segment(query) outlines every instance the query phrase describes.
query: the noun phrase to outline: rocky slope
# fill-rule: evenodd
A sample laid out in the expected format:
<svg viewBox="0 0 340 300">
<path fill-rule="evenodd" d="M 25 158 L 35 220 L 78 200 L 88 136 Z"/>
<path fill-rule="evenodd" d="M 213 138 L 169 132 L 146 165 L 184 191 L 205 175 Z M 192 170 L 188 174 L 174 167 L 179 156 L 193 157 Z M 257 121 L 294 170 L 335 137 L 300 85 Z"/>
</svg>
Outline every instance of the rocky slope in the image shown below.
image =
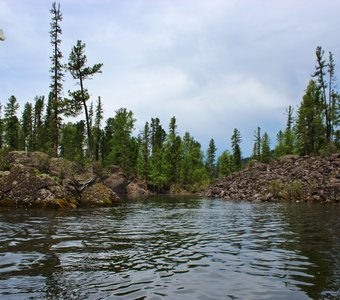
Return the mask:
<svg viewBox="0 0 340 300">
<path fill-rule="evenodd" d="M 132 196 L 148 195 L 148 191 L 143 186 L 137 182 L 130 182 L 119 169 L 114 168 L 112 173 L 105 173 L 97 174 L 93 179 L 89 180 L 90 176 L 85 170 L 80 169 L 76 164 L 66 160 L 58 158 L 49 158 L 47 154 L 39 152 L 26 153 L 26 152 L 13 151 L 1 158 L 1 166 L 6 168 L 6 171 L 0 171 L 0 207 L 43 207 L 66 208 L 74 208 L 82 206 L 111 206 L 120 202 L 121 200 L 118 194 L 124 194 Z"/>
<path fill-rule="evenodd" d="M 266 164 L 253 161 L 248 167 L 228 177 L 220 179 L 206 189 L 203 193 L 204 196 L 229 199 L 240 200 L 275 201 L 284 199 L 296 201 L 315 201 L 340 202 L 340 153 L 325 157 L 308 157 L 286 156 Z"/>
</svg>

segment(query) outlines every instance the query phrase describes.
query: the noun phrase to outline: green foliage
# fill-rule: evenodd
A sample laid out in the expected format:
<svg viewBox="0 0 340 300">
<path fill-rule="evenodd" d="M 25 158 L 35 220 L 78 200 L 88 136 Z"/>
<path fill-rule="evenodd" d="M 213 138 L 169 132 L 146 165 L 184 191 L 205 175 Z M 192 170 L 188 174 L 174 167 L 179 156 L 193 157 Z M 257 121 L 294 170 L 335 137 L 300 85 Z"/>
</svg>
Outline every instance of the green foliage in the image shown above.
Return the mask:
<svg viewBox="0 0 340 300">
<path fill-rule="evenodd" d="M 60 150 L 60 154 L 63 158 L 80 163 L 85 163 L 84 147 L 85 143 L 85 125 L 84 121 L 80 121 L 74 124 L 72 123 L 68 123 L 63 126 L 61 131 Z"/>
<path fill-rule="evenodd" d="M 269 162 L 271 158 L 270 141 L 268 134 L 267 135 L 266 131 L 261 139 L 261 146 L 260 161 L 264 163 L 269 163 Z"/>
<path fill-rule="evenodd" d="M 49 133 L 46 137 L 50 138 L 52 145 L 55 158 L 58 156 L 59 138 L 59 130 L 61 126 L 61 121 L 62 121 L 60 116 L 63 109 L 63 101 L 62 97 L 64 70 L 64 66 L 61 61 L 63 56 L 61 50 L 60 51 L 62 30 L 60 24 L 62 20 L 62 14 L 60 10 L 60 4 L 57 6 L 55 2 L 53 2 L 50 12 L 52 16 L 50 33 L 51 42 L 52 48 L 52 56 L 50 57 L 52 65 L 50 71 L 52 75 L 51 76 L 52 81 L 50 85 L 51 91 L 49 102 L 49 114 L 46 125 L 49 129 Z"/>
<path fill-rule="evenodd" d="M 103 156 L 104 158 L 104 166 L 119 165 L 123 170 L 129 174 L 133 174 L 135 171 L 138 154 L 138 144 L 136 139 L 132 137 L 132 132 L 134 128 L 135 120 L 132 111 L 129 111 L 125 108 L 121 108 L 115 112 L 117 113 L 114 118 L 109 118 L 106 123 L 105 132 L 105 144 Z"/>
<path fill-rule="evenodd" d="M 4 147 L 0 148 L 0 171 L 8 171 L 10 168 L 10 163 L 8 159 L 8 154 L 10 150 L 8 147 Z"/>
<path fill-rule="evenodd" d="M 291 183 L 284 183 L 280 180 L 272 180 L 269 185 L 269 191 L 273 196 L 274 199 L 279 200 L 290 200 L 294 201 L 303 199 L 304 193 L 303 186 L 301 182 L 299 181 L 294 181 Z"/>
<path fill-rule="evenodd" d="M 273 196 L 273 198 L 279 200 L 283 198 L 284 185 L 281 180 L 272 180 L 269 185 L 269 191 Z"/>
<path fill-rule="evenodd" d="M 311 80 L 308 86 L 300 107 L 299 106 L 296 128 L 297 135 L 299 142 L 299 153 L 302 155 L 317 155 L 325 142 L 325 127 L 323 121 L 323 116 L 322 99 L 320 94 L 320 90 L 317 86 L 315 81 Z"/>
<path fill-rule="evenodd" d="M 92 135 L 92 131 L 89 114 L 86 102 L 89 98 L 89 93 L 84 87 L 84 79 L 90 79 L 96 74 L 101 72 L 101 68 L 103 64 L 99 63 L 92 66 L 86 66 L 87 58 L 85 54 L 85 43 L 78 39 L 76 46 L 73 47 L 71 52 L 69 56 L 69 60 L 67 66 L 68 71 L 70 72 L 73 78 L 79 82 L 80 90 L 72 92 L 68 92 L 72 99 L 67 101 L 68 107 L 71 113 L 75 115 L 79 114 L 81 105 L 83 106 L 85 114 L 86 122 L 87 133 L 88 147 L 88 152 L 90 164 L 91 177 L 93 174 L 93 147 L 92 143 L 93 139 Z"/>
<path fill-rule="evenodd" d="M 5 117 L 4 122 L 5 132 L 4 137 L 5 143 L 11 150 L 15 150 L 19 149 L 19 137 L 18 133 L 20 129 L 20 125 L 19 121 L 17 117 L 17 111 L 19 107 L 19 105 L 15 97 L 16 96 L 11 96 L 6 104 L 5 109 Z"/>
<path fill-rule="evenodd" d="M 207 173 L 208 173 L 210 178 L 212 179 L 216 177 L 217 176 L 216 163 L 215 164 L 216 158 L 216 154 L 217 148 L 215 145 L 214 139 L 211 139 L 209 143 L 209 146 L 207 150 L 205 165 L 206 165 Z"/>
<path fill-rule="evenodd" d="M 218 177 L 223 177 L 228 176 L 232 173 L 233 165 L 232 161 L 232 157 L 229 151 L 226 150 L 218 157 L 217 168 L 218 173 Z"/>
<path fill-rule="evenodd" d="M 242 140 L 241 139 L 241 135 L 239 131 L 235 128 L 233 132 L 233 134 L 231 138 L 232 150 L 232 151 L 233 171 L 237 171 L 241 169 L 242 165 L 241 158 L 241 151 L 240 144 Z"/>
<path fill-rule="evenodd" d="M 20 148 L 25 151 L 29 151 L 29 152 L 33 151 L 33 125 L 32 104 L 30 103 L 26 103 L 24 107 L 24 110 L 22 116 L 21 122 L 20 141 Z"/>
</svg>

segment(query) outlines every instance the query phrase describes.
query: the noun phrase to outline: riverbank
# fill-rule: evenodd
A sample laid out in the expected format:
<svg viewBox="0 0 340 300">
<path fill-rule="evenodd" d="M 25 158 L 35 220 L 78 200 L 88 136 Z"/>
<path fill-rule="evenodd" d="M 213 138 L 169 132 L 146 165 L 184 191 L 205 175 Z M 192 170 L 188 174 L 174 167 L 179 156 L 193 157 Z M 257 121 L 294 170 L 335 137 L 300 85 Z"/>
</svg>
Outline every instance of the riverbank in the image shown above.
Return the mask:
<svg viewBox="0 0 340 300">
<path fill-rule="evenodd" d="M 210 197 L 238 200 L 269 201 L 287 200 L 296 201 L 340 202 L 340 152 L 326 157 L 301 157 L 290 155 L 273 161 L 268 164 L 265 164 L 254 161 L 250 163 L 248 167 L 227 177 L 218 180 L 204 191 L 202 195 Z"/>
</svg>

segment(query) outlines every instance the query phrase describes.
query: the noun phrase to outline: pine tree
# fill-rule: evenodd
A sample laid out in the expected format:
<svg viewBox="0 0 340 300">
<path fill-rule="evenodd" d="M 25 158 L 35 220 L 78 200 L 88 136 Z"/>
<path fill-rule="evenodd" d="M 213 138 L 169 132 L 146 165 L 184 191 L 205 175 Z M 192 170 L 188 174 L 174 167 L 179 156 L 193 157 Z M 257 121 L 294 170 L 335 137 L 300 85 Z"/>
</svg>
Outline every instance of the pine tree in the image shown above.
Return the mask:
<svg viewBox="0 0 340 300">
<path fill-rule="evenodd" d="M 165 155 L 166 159 L 164 162 L 166 170 L 167 184 L 171 185 L 175 184 L 176 186 L 179 182 L 180 173 L 181 153 L 181 139 L 176 132 L 177 126 L 175 117 L 172 117 L 169 124 L 169 132 L 167 136 L 165 147 Z"/>
<path fill-rule="evenodd" d="M 287 123 L 286 128 L 284 134 L 284 140 L 285 154 L 293 154 L 294 150 L 294 141 L 293 122 L 293 110 L 291 106 L 289 106 L 287 110 Z"/>
<path fill-rule="evenodd" d="M 58 155 L 59 137 L 59 131 L 61 124 L 61 119 L 60 115 L 62 110 L 62 85 L 64 74 L 63 70 L 64 68 L 61 62 L 63 56 L 60 49 L 61 43 L 60 37 L 62 33 L 62 30 L 60 26 L 60 22 L 62 21 L 62 14 L 60 10 L 60 4 L 57 6 L 55 2 L 53 2 L 50 12 L 52 16 L 52 20 L 50 24 L 51 28 L 50 33 L 51 40 L 51 44 L 53 48 L 52 56 L 50 57 L 52 65 L 50 71 L 52 74 L 51 76 L 52 82 L 50 85 L 52 95 L 50 104 L 51 114 L 49 121 L 51 122 L 48 126 L 52 128 L 51 132 L 52 137 L 54 156 L 57 157 Z"/>
<path fill-rule="evenodd" d="M 321 91 L 320 96 L 322 100 L 322 105 L 324 113 L 325 127 L 326 129 L 325 134 L 327 143 L 330 143 L 333 139 L 334 127 L 334 123 L 336 123 L 335 110 L 336 108 L 337 94 L 334 89 L 335 85 L 335 65 L 333 55 L 330 51 L 329 54 L 329 58 L 328 62 L 323 58 L 324 54 L 322 47 L 318 46 L 316 49 L 316 62 L 315 71 L 312 76 L 317 78 L 318 87 Z M 328 83 L 327 80 L 327 72 L 328 74 Z M 328 93 L 326 92 L 328 87 Z"/>
<path fill-rule="evenodd" d="M 261 157 L 261 129 L 262 128 L 258 127 L 254 134 L 255 142 L 254 144 L 252 158 L 256 160 L 260 161 Z"/>
<path fill-rule="evenodd" d="M 188 190 L 194 192 L 198 190 L 201 186 L 209 183 L 209 177 L 205 168 L 203 160 L 203 154 L 201 149 L 201 145 L 187 132 L 186 132 L 182 140 L 182 144 L 181 148 L 182 156 L 180 174 L 180 182 L 183 187 Z"/>
<path fill-rule="evenodd" d="M 149 124 L 147 121 L 144 126 L 143 132 L 140 134 L 139 143 L 139 152 L 137 166 L 137 171 L 139 176 L 148 184 L 149 177 L 150 163 L 150 129 Z"/>
<path fill-rule="evenodd" d="M 232 150 L 232 151 L 233 171 L 237 171 L 241 169 L 242 165 L 241 158 L 241 151 L 240 144 L 242 140 L 241 139 L 241 135 L 239 131 L 235 128 L 233 132 L 233 134 L 231 138 Z"/>
<path fill-rule="evenodd" d="M 271 158 L 270 141 L 268 134 L 267 135 L 266 131 L 261 139 L 261 162 L 266 163 L 268 163 L 269 162 Z"/>
<path fill-rule="evenodd" d="M 280 157 L 285 155 L 286 154 L 285 143 L 285 138 L 284 134 L 281 129 L 277 134 L 276 138 L 277 144 L 274 151 L 275 155 L 275 157 Z"/>
<path fill-rule="evenodd" d="M 217 168 L 218 170 L 218 177 L 222 177 L 229 176 L 232 172 L 232 158 L 230 153 L 227 150 L 223 152 L 222 153 L 218 158 Z"/>
<path fill-rule="evenodd" d="M 33 150 L 36 151 L 41 151 L 43 150 L 43 146 L 45 142 L 45 132 L 43 124 L 44 99 L 44 96 L 39 96 L 41 97 L 36 96 L 38 97 L 35 97 L 34 111 L 33 124 Z"/>
<path fill-rule="evenodd" d="M 127 174 L 131 174 L 135 172 L 136 161 L 138 154 L 135 153 L 139 150 L 136 147 L 136 140 L 132 136 L 132 132 L 134 128 L 135 120 L 132 111 L 129 111 L 125 108 L 121 108 L 116 111 L 116 114 L 114 118 L 109 118 L 106 123 L 105 132 L 106 145 L 105 162 L 105 166 L 114 165 L 119 165 Z"/>
<path fill-rule="evenodd" d="M 16 96 L 11 96 L 6 104 L 5 109 L 5 117 L 4 121 L 5 133 L 4 137 L 6 144 L 9 148 L 11 150 L 18 150 L 19 148 L 19 135 L 20 125 L 19 121 L 17 117 L 17 110 L 19 109 L 19 105 L 15 97 Z"/>
<path fill-rule="evenodd" d="M 167 170 L 166 166 L 167 162 L 164 153 L 164 149 L 166 137 L 166 133 L 163 128 L 160 122 L 159 118 L 152 118 L 150 126 L 151 130 L 150 138 L 151 142 L 151 146 L 150 169 L 150 184 L 159 192 L 167 188 L 168 188 L 167 183 L 168 183 L 167 176 Z"/>
<path fill-rule="evenodd" d="M 318 87 L 315 81 L 311 80 L 308 86 L 300 107 L 299 107 L 296 127 L 297 135 L 299 142 L 299 151 L 301 155 L 311 155 L 309 154 L 317 155 L 325 142 L 325 131 L 328 129 L 324 127 L 323 118 L 323 112 L 324 114 L 322 95 L 320 95 L 320 91 L 322 93 Z"/>
<path fill-rule="evenodd" d="M 101 142 L 102 138 L 101 123 L 103 119 L 103 109 L 101 99 L 101 97 L 98 97 L 97 104 L 95 111 L 95 116 L 93 132 L 93 137 L 94 143 L 93 142 L 94 153 L 94 158 L 97 162 L 101 159 Z"/>
<path fill-rule="evenodd" d="M 64 124 L 61 131 L 60 148 L 60 154 L 63 158 L 80 163 L 81 165 L 84 164 L 85 158 L 84 154 L 85 136 L 85 124 L 83 120 L 82 120 L 74 124 L 70 123 Z"/>
<path fill-rule="evenodd" d="M 209 143 L 209 146 L 207 150 L 206 159 L 206 166 L 208 174 L 211 179 L 216 177 L 216 155 L 217 148 L 215 144 L 214 139 L 211 139 Z"/>
<path fill-rule="evenodd" d="M 70 112 L 74 115 L 80 114 L 81 106 L 83 106 L 85 114 L 86 120 L 87 135 L 88 141 L 88 152 L 89 156 L 91 177 L 93 177 L 93 155 L 92 134 L 92 130 L 91 130 L 89 114 L 87 106 L 87 100 L 89 99 L 89 95 L 88 90 L 84 88 L 84 81 L 90 78 L 97 73 L 101 73 L 102 63 L 96 64 L 91 67 L 86 66 L 87 60 L 85 53 L 85 43 L 82 43 L 82 41 L 78 40 L 76 46 L 73 47 L 69 57 L 69 61 L 67 67 L 69 71 L 74 79 L 79 81 L 80 90 L 75 91 L 70 93 L 72 100 L 68 104 Z"/>
<path fill-rule="evenodd" d="M 24 110 L 22 115 L 21 124 L 21 130 L 20 139 L 21 149 L 29 152 L 33 151 L 33 113 L 32 104 L 30 103 L 26 103 L 24 107 Z"/>
</svg>

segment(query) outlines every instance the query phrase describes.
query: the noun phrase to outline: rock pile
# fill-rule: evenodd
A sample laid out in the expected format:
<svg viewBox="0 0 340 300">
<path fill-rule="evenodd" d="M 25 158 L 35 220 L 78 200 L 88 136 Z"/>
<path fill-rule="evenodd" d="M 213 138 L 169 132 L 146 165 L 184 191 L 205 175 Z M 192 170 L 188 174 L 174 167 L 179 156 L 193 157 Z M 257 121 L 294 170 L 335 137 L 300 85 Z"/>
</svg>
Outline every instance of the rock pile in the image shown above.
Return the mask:
<svg viewBox="0 0 340 300">
<path fill-rule="evenodd" d="M 214 184 L 210 185 L 202 194 L 209 197 L 223 198 L 227 199 L 242 200 L 272 201 L 284 199 L 298 201 L 331 201 L 338 202 L 340 199 L 340 153 L 325 157 L 300 157 L 291 155 L 280 158 L 267 164 L 263 164 L 255 161 L 251 162 L 248 167 L 228 177 L 217 180 Z"/>
</svg>

